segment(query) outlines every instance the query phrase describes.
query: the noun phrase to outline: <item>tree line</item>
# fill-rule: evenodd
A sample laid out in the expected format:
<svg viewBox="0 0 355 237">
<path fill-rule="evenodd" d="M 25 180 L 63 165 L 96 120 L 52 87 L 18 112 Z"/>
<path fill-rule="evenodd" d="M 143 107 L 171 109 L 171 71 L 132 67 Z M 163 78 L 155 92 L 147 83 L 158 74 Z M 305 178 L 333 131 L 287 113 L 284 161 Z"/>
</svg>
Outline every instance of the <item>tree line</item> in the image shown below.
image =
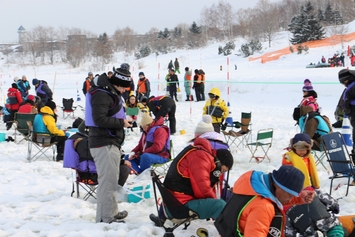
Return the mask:
<svg viewBox="0 0 355 237">
<path fill-rule="evenodd" d="M 180 24 L 171 29 L 165 28 L 160 30 L 154 27 L 144 34 L 138 35 L 131 27 L 119 28 L 110 36 L 105 33 L 99 35 L 77 28 L 66 28 L 62 27 L 56 30 L 52 27 L 39 26 L 26 32 L 23 42 L 23 52 L 16 54 L 16 58 L 7 57 L 19 64 L 26 64 L 29 57 L 32 65 L 54 64 L 58 60 L 76 67 L 87 61 L 93 62 L 99 71 L 106 64 L 111 61 L 115 52 L 123 52 L 128 55 L 134 55 L 137 59 L 142 58 L 154 53 L 156 55 L 169 53 L 179 49 L 196 49 L 204 46 L 209 42 L 228 42 L 226 46 L 233 45 L 233 40 L 239 37 L 247 39 L 249 43 L 243 46 L 241 50 L 254 51 L 249 45 L 258 45 L 262 42 L 267 42 L 270 48 L 273 40 L 277 39 L 277 32 L 289 30 L 292 34 L 290 41 L 292 45 L 323 38 L 325 34 L 325 28 L 332 30 L 331 34 L 345 34 L 347 30 L 342 25 L 354 20 L 355 0 L 335 0 L 329 1 L 307 0 L 283 0 L 274 4 L 267 0 L 260 0 L 254 8 L 234 10 L 230 3 L 222 0 L 217 3 L 205 7 L 201 10 L 200 19 L 189 24 Z M 221 53 L 221 46 L 216 52 Z"/>
</svg>

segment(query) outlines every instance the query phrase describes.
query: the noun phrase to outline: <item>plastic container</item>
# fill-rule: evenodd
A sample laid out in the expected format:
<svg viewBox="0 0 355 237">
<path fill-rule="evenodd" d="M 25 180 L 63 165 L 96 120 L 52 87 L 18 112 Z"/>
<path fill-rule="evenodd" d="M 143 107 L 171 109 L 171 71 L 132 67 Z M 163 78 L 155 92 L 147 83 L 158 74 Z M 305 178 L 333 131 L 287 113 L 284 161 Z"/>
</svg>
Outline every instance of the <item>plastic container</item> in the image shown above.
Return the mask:
<svg viewBox="0 0 355 237">
<path fill-rule="evenodd" d="M 4 142 L 6 139 L 6 133 L 0 133 L 0 142 Z"/>
<path fill-rule="evenodd" d="M 142 200 L 150 198 L 150 184 L 145 184 L 139 183 L 137 184 L 127 185 L 127 188 L 126 188 L 128 195 L 128 202 L 131 203 L 137 203 Z"/>
</svg>

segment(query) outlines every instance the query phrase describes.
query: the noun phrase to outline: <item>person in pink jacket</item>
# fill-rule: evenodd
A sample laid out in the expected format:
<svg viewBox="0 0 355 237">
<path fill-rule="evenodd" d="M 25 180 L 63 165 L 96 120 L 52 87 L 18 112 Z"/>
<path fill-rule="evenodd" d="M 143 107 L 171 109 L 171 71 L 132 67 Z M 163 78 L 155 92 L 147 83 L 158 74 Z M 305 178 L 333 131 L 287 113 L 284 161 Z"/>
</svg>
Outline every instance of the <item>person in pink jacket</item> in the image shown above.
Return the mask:
<svg viewBox="0 0 355 237">
<path fill-rule="evenodd" d="M 312 107 L 313 111 L 318 112 L 319 112 L 319 106 L 317 102 L 317 94 L 314 90 L 311 82 L 309 79 L 305 79 L 304 81 L 304 85 L 302 89 L 303 93 L 303 98 L 299 106 L 308 106 Z"/>
</svg>

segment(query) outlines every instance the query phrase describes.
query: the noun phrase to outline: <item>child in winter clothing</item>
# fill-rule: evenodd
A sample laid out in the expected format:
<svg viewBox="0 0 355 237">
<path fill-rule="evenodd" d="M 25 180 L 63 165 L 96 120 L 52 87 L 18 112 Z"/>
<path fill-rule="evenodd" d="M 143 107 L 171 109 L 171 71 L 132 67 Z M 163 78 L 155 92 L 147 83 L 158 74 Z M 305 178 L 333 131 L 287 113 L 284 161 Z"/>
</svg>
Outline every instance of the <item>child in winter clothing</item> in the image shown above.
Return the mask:
<svg viewBox="0 0 355 237">
<path fill-rule="evenodd" d="M 343 230 L 337 217 L 333 214 L 339 214 L 339 205 L 336 200 L 329 195 L 320 191 L 320 183 L 314 159 L 311 153 L 312 141 L 308 134 L 300 133 L 294 136 L 290 141 L 290 151 L 289 151 L 283 155 L 282 165 L 291 165 L 300 170 L 305 176 L 303 187 L 308 190 L 316 189 L 316 193 L 317 195 L 310 204 L 295 206 L 283 206 L 287 216 L 287 220 L 285 232 L 285 237 L 295 237 L 298 232 L 300 237 L 305 236 L 318 236 L 317 230 L 327 232 L 327 236 L 344 236 L 336 234 L 344 234 Z M 330 210 L 333 213 L 329 213 Z"/>
<path fill-rule="evenodd" d="M 313 142 L 308 134 L 304 133 L 299 133 L 294 136 L 290 141 L 290 150 L 283 155 L 282 160 L 282 165 L 291 165 L 298 169 L 302 171 L 305 176 L 304 187 L 312 186 L 313 188 L 320 189 L 320 183 L 318 174 L 316 166 L 313 155 L 311 153 L 311 149 L 313 145 Z"/>
<path fill-rule="evenodd" d="M 140 113 L 145 113 L 149 115 L 151 115 L 150 109 L 149 108 L 147 104 L 148 100 L 148 98 L 144 96 L 142 96 L 140 101 L 137 105 L 140 111 Z"/>
<path fill-rule="evenodd" d="M 312 107 L 313 111 L 318 112 L 319 110 L 319 106 L 317 102 L 317 94 L 314 90 L 311 82 L 309 79 L 305 79 L 304 81 L 304 85 L 302 89 L 303 93 L 303 98 L 299 106 L 308 106 Z"/>
<path fill-rule="evenodd" d="M 137 117 L 139 113 L 139 108 L 137 104 L 137 100 L 135 94 L 134 96 L 133 92 L 132 90 L 131 94 L 126 102 L 126 107 L 125 105 L 126 110 L 126 114 L 132 121 L 132 125 L 131 129 L 133 132 L 133 127 L 137 127 Z"/>
<path fill-rule="evenodd" d="M 215 132 L 220 133 L 220 127 L 222 123 L 227 117 L 229 114 L 228 108 L 225 102 L 225 101 L 220 98 L 221 96 L 220 90 L 217 88 L 212 88 L 210 92 L 208 93 L 209 97 L 203 109 L 203 115 L 207 114 L 211 116 L 213 120 L 212 121 L 212 122 Z"/>
</svg>

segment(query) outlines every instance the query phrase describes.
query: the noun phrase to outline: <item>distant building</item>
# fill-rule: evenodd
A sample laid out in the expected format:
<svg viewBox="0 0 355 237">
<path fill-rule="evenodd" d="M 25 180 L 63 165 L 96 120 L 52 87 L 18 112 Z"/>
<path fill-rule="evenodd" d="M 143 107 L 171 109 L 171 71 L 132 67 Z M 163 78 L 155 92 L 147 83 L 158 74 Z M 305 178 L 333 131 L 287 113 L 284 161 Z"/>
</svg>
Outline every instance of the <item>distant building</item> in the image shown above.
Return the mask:
<svg viewBox="0 0 355 237">
<path fill-rule="evenodd" d="M 18 31 L 18 34 L 19 44 L 22 44 L 24 39 L 24 36 L 26 32 L 25 28 L 21 25 L 18 29 L 17 33 Z"/>
</svg>

